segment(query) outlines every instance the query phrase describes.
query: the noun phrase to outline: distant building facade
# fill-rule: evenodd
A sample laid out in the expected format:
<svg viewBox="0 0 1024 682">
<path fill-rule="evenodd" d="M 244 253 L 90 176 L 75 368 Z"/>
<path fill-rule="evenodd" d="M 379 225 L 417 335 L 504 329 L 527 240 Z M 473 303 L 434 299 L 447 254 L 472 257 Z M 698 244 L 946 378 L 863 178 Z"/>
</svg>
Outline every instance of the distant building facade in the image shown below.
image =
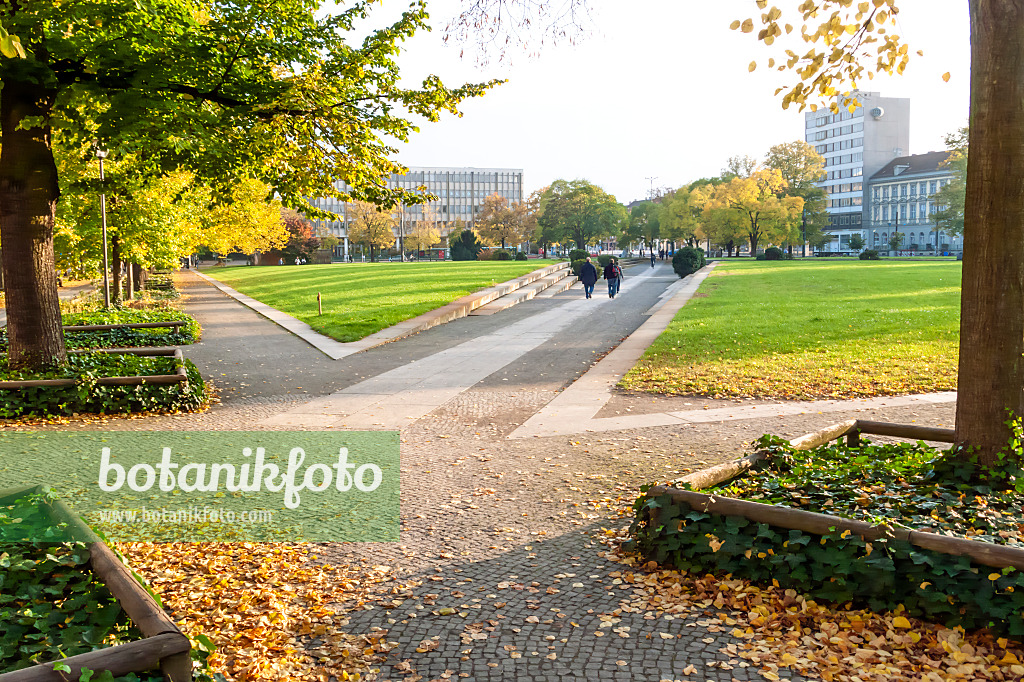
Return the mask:
<svg viewBox="0 0 1024 682">
<path fill-rule="evenodd" d="M 869 217 L 864 236 L 867 247 L 883 251 L 890 251 L 890 240 L 894 233 L 902 233 L 902 245 L 896 250 L 904 253 L 925 251 L 954 252 L 962 250 L 962 238 L 947 234 L 940 230 L 934 215 L 943 208 L 934 199 L 935 194 L 953 179 L 953 172 L 944 164 L 951 152 L 945 151 L 900 157 L 892 160 L 870 178 L 868 188 L 870 196 L 867 213 Z"/>
<path fill-rule="evenodd" d="M 827 194 L 828 230 L 833 236 L 832 242 L 819 250 L 836 252 L 849 250 L 849 239 L 854 233 L 863 235 L 868 221 L 868 193 L 866 180 L 895 158 L 903 156 L 909 149 L 910 102 L 908 98 L 882 97 L 878 92 L 853 92 L 860 105 L 852 112 L 839 100 L 839 113 L 834 114 L 827 110 L 805 113 L 805 139 L 825 160 L 825 174 L 819 185 Z"/>
<path fill-rule="evenodd" d="M 427 193 L 437 196 L 437 200 L 422 204 L 402 207 L 395 233 L 397 239 L 400 231 L 407 235 L 418 222 L 430 222 L 442 236 L 449 234 L 458 220 L 467 227 L 474 227 L 484 198 L 496 193 L 504 197 L 511 203 L 523 202 L 523 170 L 502 168 L 436 167 L 410 167 L 406 175 L 393 174 L 389 180 L 389 188 L 403 188 L 413 190 L 424 185 Z M 348 236 L 349 216 L 348 205 L 330 197 L 309 199 L 312 206 L 336 213 L 340 219 L 331 221 L 313 220 L 318 231 L 330 233 L 341 240 L 336 254 L 347 259 L 352 251 Z M 345 182 L 337 181 L 334 187 L 343 191 L 348 188 Z"/>
</svg>

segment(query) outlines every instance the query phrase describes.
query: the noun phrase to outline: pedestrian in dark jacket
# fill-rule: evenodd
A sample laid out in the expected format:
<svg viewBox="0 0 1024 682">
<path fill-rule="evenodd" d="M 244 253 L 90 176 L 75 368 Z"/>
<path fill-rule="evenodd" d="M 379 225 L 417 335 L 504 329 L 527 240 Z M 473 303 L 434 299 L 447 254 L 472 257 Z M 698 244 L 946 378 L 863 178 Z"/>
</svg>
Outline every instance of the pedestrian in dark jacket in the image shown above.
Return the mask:
<svg viewBox="0 0 1024 682">
<path fill-rule="evenodd" d="M 598 273 L 596 267 L 592 264 L 591 259 L 588 257 L 580 269 L 579 278 L 583 284 L 586 298 L 590 300 L 595 286 L 598 279 Z"/>
<path fill-rule="evenodd" d="M 604 267 L 603 275 L 608 284 L 609 297 L 614 298 L 617 292 L 621 271 L 613 259 Z"/>
</svg>

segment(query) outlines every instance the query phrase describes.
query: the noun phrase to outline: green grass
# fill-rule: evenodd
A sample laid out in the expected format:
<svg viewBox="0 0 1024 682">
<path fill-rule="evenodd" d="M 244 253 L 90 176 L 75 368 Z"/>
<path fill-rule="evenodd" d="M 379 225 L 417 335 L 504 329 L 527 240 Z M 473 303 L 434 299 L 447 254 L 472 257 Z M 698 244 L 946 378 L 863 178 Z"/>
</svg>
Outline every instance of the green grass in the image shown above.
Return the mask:
<svg viewBox="0 0 1024 682">
<path fill-rule="evenodd" d="M 620 384 L 629 389 L 669 394 L 792 399 L 845 398 L 955 390 L 958 352 L 961 263 L 936 261 L 802 261 L 762 262 L 724 261 L 705 280 L 695 298 L 680 310 L 671 324 Z"/>
<path fill-rule="evenodd" d="M 421 263 L 357 263 L 329 265 L 239 267 L 205 269 L 205 273 L 249 296 L 305 322 L 318 331 L 342 342 L 355 341 L 388 327 L 442 306 L 470 293 L 517 277 L 555 262 L 550 260 L 524 261 L 477 261 Z M 323 296 L 323 316 L 317 314 L 317 292 Z"/>
</svg>

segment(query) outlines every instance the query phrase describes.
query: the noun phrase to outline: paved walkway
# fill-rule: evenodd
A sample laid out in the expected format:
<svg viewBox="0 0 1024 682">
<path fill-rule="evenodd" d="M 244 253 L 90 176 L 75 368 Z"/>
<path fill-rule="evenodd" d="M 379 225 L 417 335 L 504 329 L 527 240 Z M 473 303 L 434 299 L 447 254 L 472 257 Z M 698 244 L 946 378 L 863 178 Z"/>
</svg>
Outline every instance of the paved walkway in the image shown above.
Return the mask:
<svg viewBox="0 0 1024 682">
<path fill-rule="evenodd" d="M 236 429 L 402 428 L 402 539 L 401 543 L 321 545 L 317 555 L 337 562 L 393 565 L 401 579 L 383 586 L 377 600 L 349 613 L 352 633 L 380 626 L 397 645 L 379 679 L 401 680 L 552 681 L 757 680 L 760 676 L 724 651 L 734 640 L 696 608 L 665 618 L 629 608 L 632 591 L 609 575 L 620 567 L 603 555 L 604 527 L 621 527 L 620 512 L 634 499 L 640 483 L 673 478 L 735 457 L 765 431 L 789 438 L 850 417 L 950 425 L 952 402 L 836 402 L 829 416 L 764 401 L 721 401 L 640 396 L 644 414 L 600 418 L 620 396 L 610 388 L 614 379 L 696 287 L 695 281 L 678 281 L 668 264 L 629 268 L 620 297 L 585 300 L 573 290 L 486 316 L 466 317 L 389 344 L 335 360 L 193 276 L 183 273 L 185 303 L 204 326 L 203 341 L 184 350 L 219 387 L 222 402 L 205 414 L 105 423 L 104 428 Z M 688 402 L 709 419 L 679 418 Z"/>
<path fill-rule="evenodd" d="M 84 293 L 91 291 L 96 288 L 96 283 L 89 283 L 68 287 L 61 287 L 58 291 L 58 296 L 61 301 L 69 301 Z M 5 308 L 0 307 L 0 327 L 4 327 L 7 323 L 6 312 Z"/>
</svg>

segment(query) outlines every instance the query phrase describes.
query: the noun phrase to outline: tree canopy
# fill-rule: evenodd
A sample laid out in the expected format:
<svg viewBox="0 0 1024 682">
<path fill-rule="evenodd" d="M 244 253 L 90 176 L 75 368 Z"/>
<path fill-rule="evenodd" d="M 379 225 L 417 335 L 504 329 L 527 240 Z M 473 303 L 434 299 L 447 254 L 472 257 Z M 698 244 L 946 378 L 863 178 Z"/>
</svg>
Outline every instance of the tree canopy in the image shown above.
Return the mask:
<svg viewBox="0 0 1024 682">
<path fill-rule="evenodd" d="M 54 149 L 83 152 L 96 145 L 109 151 L 111 160 L 135 156 L 138 174 L 156 176 L 184 169 L 213 190 L 213 198 L 223 200 L 240 180 L 254 179 L 270 187 L 287 206 L 303 206 L 305 195 L 367 200 L 385 206 L 423 201 L 417 191 L 390 187 L 384 179 L 401 168 L 389 158 L 395 151 L 388 139 L 403 141 L 415 130 L 414 115 L 433 122 L 444 111 L 455 113 L 462 99 L 482 94 L 494 82 L 449 89 L 434 75 L 413 89 L 401 87 L 396 59 L 398 44 L 426 25 L 425 4 L 417 1 L 392 25 L 371 32 L 359 45 L 346 39 L 355 22 L 367 19 L 373 2 L 358 0 L 335 15 L 319 12 L 319 4 L 306 0 L 268 0 L 210 4 L 188 0 L 108 0 L 98 3 L 87 0 L 23 0 L 0 7 L 0 25 L 24 47 L 21 55 L 12 40 L 0 43 L 0 83 L 0 222 L 9 327 L 9 362 L 16 367 L 38 367 L 64 360 L 53 250 L 54 218 L 61 191 Z M 107 185 L 126 184 L 127 178 L 111 175 Z M 340 179 L 351 189 L 338 190 Z"/>
<path fill-rule="evenodd" d="M 601 188 L 585 180 L 568 181 L 560 179 L 553 181 L 541 197 L 538 223 L 548 241 L 554 243 L 576 242 L 577 248 L 583 249 L 598 239 L 619 234 L 626 225 L 626 212 L 624 207 L 611 195 Z"/>
</svg>

